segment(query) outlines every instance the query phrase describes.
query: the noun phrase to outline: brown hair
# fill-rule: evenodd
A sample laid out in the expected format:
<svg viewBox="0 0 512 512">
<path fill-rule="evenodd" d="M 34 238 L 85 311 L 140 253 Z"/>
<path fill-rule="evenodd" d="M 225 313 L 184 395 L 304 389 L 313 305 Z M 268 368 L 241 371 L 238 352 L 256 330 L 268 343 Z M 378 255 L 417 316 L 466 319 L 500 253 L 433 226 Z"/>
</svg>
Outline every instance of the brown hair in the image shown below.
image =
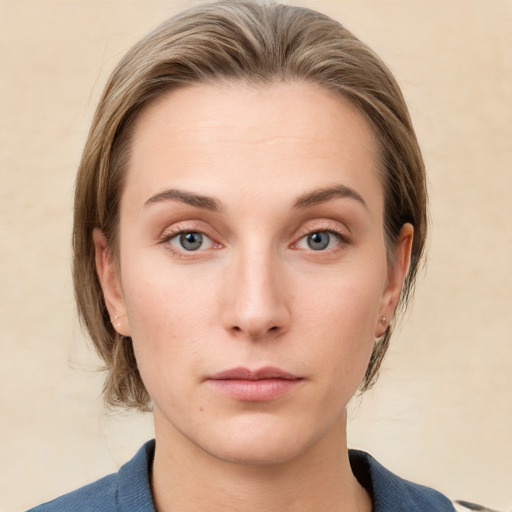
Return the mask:
<svg viewBox="0 0 512 512">
<path fill-rule="evenodd" d="M 406 105 L 399 88 L 390 71 L 374 53 L 340 24 L 323 14 L 304 8 L 245 0 L 221 0 L 192 8 L 165 22 L 132 48 L 113 71 L 98 105 L 85 146 L 76 181 L 73 241 L 74 257 L 73 277 L 79 315 L 108 371 L 104 387 L 104 396 L 108 404 L 147 409 L 150 399 L 139 374 L 131 342 L 120 337 L 112 327 L 96 272 L 92 230 L 98 226 L 105 235 L 110 253 L 117 255 L 117 232 L 119 221 L 119 204 L 135 118 L 145 106 L 165 91 L 197 82 L 205 83 L 223 80 L 240 80 L 256 84 L 296 80 L 312 82 L 337 93 L 357 107 L 372 125 L 380 151 L 380 167 L 385 197 L 384 224 L 389 259 L 401 227 L 408 222 L 415 226 L 411 266 L 403 288 L 399 306 L 405 306 L 411 293 L 424 247 L 427 223 L 424 165 Z M 391 326 L 376 343 L 360 390 L 364 391 L 373 385 L 389 343 Z"/>
</svg>

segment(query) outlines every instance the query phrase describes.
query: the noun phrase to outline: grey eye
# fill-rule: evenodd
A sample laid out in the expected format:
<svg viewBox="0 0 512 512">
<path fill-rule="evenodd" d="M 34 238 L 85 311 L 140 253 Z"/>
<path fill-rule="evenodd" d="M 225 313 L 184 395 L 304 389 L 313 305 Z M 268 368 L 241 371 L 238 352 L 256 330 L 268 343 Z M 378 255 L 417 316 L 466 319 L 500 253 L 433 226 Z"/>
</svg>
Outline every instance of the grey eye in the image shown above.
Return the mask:
<svg viewBox="0 0 512 512">
<path fill-rule="evenodd" d="M 184 230 L 175 234 L 167 239 L 167 243 L 173 248 L 178 255 L 184 255 L 185 253 L 202 252 L 216 247 L 216 245 L 212 239 L 207 235 L 198 231 L 186 231 Z"/>
<path fill-rule="evenodd" d="M 203 234 L 196 232 L 185 232 L 178 235 L 180 244 L 185 250 L 190 251 L 196 251 L 202 246 L 203 242 Z"/>
<path fill-rule="evenodd" d="M 329 246 L 331 239 L 331 234 L 326 231 L 321 231 L 317 232 L 311 233 L 307 236 L 307 244 L 310 249 L 315 250 L 321 250 L 325 249 Z"/>
</svg>

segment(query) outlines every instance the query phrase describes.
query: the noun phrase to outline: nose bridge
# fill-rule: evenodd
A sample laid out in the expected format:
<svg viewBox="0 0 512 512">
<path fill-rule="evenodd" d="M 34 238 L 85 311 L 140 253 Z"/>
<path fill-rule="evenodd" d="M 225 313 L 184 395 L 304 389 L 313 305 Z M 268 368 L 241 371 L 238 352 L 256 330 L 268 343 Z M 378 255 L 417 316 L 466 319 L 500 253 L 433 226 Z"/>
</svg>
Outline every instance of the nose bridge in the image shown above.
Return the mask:
<svg viewBox="0 0 512 512">
<path fill-rule="evenodd" d="M 281 332 L 286 329 L 289 319 L 289 314 L 279 256 L 269 243 L 264 243 L 255 240 L 239 248 L 234 256 L 233 271 L 229 277 L 231 281 L 230 290 L 231 298 L 228 302 L 227 323 L 226 327 L 232 331 L 243 333 L 252 338 L 259 338 L 270 332 Z"/>
</svg>

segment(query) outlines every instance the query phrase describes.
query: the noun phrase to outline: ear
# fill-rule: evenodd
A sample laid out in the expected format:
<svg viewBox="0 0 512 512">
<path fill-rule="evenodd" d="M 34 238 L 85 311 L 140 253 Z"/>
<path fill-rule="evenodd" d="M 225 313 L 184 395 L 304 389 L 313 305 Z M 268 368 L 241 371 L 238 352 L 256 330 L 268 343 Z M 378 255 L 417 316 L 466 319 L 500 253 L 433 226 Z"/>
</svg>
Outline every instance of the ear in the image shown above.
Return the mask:
<svg viewBox="0 0 512 512">
<path fill-rule="evenodd" d="M 382 296 L 375 334 L 377 338 L 383 335 L 388 327 L 394 315 L 400 296 L 403 284 L 409 272 L 414 229 L 410 222 L 403 225 L 399 234 L 394 251 L 394 260 L 388 270 L 388 277 L 385 289 Z"/>
<path fill-rule="evenodd" d="M 109 313 L 114 329 L 122 336 L 130 336 L 130 330 L 118 269 L 108 248 L 105 236 L 99 228 L 93 229 L 93 241 L 95 248 L 95 258 L 96 270 L 103 293 L 107 309 Z"/>
</svg>

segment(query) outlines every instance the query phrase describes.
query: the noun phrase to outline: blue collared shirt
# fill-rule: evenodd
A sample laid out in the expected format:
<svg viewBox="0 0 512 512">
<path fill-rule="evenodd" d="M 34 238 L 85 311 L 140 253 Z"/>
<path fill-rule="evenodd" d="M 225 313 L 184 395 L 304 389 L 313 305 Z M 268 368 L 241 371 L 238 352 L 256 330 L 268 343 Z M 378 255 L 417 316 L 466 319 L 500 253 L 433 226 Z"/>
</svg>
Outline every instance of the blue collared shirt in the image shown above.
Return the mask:
<svg viewBox="0 0 512 512">
<path fill-rule="evenodd" d="M 131 460 L 122 466 L 119 471 L 54 500 L 31 509 L 26 512 L 155 512 L 150 485 L 150 472 L 155 449 L 155 440 L 146 443 Z M 453 504 L 447 498 L 435 490 L 406 481 L 387 470 L 368 454 L 362 451 L 350 450 L 349 455 L 353 472 L 362 485 L 366 488 L 372 497 L 373 505 L 373 512 L 454 512 Z"/>
</svg>

